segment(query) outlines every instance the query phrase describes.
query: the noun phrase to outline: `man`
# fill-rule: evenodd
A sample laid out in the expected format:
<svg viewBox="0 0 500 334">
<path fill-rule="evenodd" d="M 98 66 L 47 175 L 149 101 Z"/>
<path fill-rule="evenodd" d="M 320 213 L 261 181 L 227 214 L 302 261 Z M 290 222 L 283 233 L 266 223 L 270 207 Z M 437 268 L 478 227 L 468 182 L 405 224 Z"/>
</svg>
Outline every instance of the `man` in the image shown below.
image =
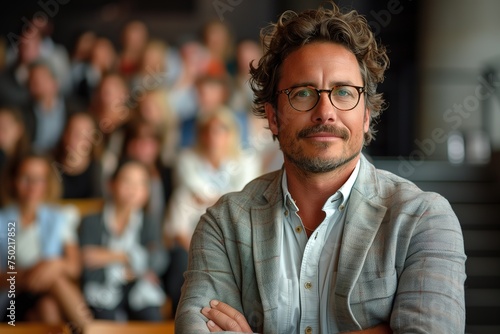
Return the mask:
<svg viewBox="0 0 500 334">
<path fill-rule="evenodd" d="M 179 334 L 223 331 L 271 333 L 330 333 L 359 331 L 363 333 L 463 333 L 465 318 L 464 294 L 465 256 L 460 225 L 448 202 L 438 194 L 423 192 L 410 182 L 387 172 L 375 169 L 360 152 L 373 138 L 373 124 L 382 109 L 383 99 L 376 91 L 377 84 L 382 81 L 388 61 L 384 48 L 378 45 L 365 20 L 354 11 L 344 14 L 334 4 L 332 9 L 323 8 L 298 14 L 286 11 L 271 29 L 264 32 L 265 52 L 257 67 L 251 70 L 257 115 L 266 115 L 272 134 L 278 139 L 284 155 L 284 169 L 253 180 L 241 192 L 226 195 L 202 217 L 191 242 L 189 265 L 176 318 L 176 330 Z"/>
</svg>

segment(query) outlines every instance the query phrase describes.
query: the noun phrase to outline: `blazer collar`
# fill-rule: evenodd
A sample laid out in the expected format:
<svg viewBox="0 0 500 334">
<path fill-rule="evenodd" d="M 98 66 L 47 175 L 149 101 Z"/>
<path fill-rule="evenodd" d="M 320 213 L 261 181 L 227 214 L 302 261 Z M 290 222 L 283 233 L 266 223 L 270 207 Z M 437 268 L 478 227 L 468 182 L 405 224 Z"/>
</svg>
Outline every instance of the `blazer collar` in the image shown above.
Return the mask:
<svg viewBox="0 0 500 334">
<path fill-rule="evenodd" d="M 349 303 L 350 294 L 359 277 L 367 255 L 387 210 L 387 207 L 377 203 L 378 187 L 378 181 L 375 167 L 371 164 L 362 155 L 361 160 L 360 172 L 353 188 L 347 209 L 341 248 L 340 249 L 339 259 L 335 290 L 335 297 L 337 301 L 335 304 L 335 313 L 338 324 L 358 324 L 350 310 Z M 346 329 L 338 328 L 342 330 Z"/>
<path fill-rule="evenodd" d="M 281 230 L 283 222 L 282 212 L 283 202 L 283 198 L 281 184 L 283 169 L 268 175 L 272 178 L 269 185 L 262 194 L 263 198 L 262 205 L 258 205 L 251 208 L 252 235 L 252 240 L 255 273 L 260 296 L 264 313 L 264 327 L 262 331 L 271 333 L 276 332 L 277 318 L 278 296 L 279 288 L 278 284 L 279 274 L 279 259 L 281 247 Z"/>
</svg>

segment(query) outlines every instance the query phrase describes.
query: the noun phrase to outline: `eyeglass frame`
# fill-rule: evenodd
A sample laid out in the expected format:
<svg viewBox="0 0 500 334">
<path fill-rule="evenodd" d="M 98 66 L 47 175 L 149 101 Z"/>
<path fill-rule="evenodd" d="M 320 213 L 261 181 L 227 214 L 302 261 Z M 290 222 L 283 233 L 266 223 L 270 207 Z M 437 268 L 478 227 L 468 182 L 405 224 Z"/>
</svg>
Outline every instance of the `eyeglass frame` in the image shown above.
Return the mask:
<svg viewBox="0 0 500 334">
<path fill-rule="evenodd" d="M 329 89 L 319 89 L 315 87 L 306 85 L 305 86 L 301 85 L 291 87 L 277 91 L 276 96 L 283 93 L 287 95 L 288 102 L 293 109 L 300 112 L 307 112 L 315 108 L 319 102 L 322 92 L 328 92 L 328 98 L 331 104 L 337 109 L 341 111 L 348 111 L 352 110 L 358 106 L 362 93 L 366 93 L 366 88 L 363 86 L 359 86 L 343 84 L 341 85 L 336 85 Z M 315 104 L 309 109 L 305 110 L 300 110 L 294 107 L 290 99 L 290 94 L 292 90 L 296 88 L 301 88 L 299 87 L 312 88 L 318 93 L 318 97 Z M 358 99 L 356 103 L 352 108 L 348 109 L 343 109 L 336 107 L 331 98 L 331 94 L 333 90 L 339 87 L 347 87 L 351 87 L 356 89 L 358 93 Z"/>
</svg>

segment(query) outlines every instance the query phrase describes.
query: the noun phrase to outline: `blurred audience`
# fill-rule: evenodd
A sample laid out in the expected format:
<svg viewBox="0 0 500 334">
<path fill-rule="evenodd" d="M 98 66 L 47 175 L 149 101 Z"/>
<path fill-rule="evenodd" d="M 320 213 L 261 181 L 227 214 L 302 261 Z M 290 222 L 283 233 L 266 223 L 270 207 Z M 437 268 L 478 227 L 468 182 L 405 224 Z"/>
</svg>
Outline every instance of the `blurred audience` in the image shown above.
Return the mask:
<svg viewBox="0 0 500 334">
<path fill-rule="evenodd" d="M 91 319 L 91 315 L 85 304 L 80 290 L 74 282 L 79 279 L 81 270 L 80 257 L 76 232 L 76 225 L 79 219 L 78 214 L 47 204 L 52 200 L 57 199 L 59 194 L 59 185 L 48 160 L 39 155 L 26 155 L 12 165 L 9 173 L 2 183 L 2 209 L 0 209 L 0 224 L 5 232 L 8 222 L 14 222 L 16 241 L 16 320 L 41 321 L 54 324 L 61 323 L 66 319 L 71 321 L 80 328 Z M 0 233 L 1 257 L 2 278 L 0 284 L 5 285 L 6 278 L 7 233 Z"/>
<path fill-rule="evenodd" d="M 60 142 L 54 154 L 57 169 L 63 188 L 63 193 L 62 197 L 67 199 L 74 198 L 95 198 L 102 197 L 103 193 L 102 185 L 103 181 L 101 161 L 100 157 L 103 138 L 97 127 L 93 118 L 87 113 L 79 112 L 70 116 Z"/>
<path fill-rule="evenodd" d="M 220 21 L 207 22 L 197 39 L 179 37 L 180 46 L 151 36 L 145 23 L 134 19 L 127 22 L 119 32 L 120 40 L 112 40 L 97 30 L 84 29 L 71 42 L 70 58 L 65 47 L 53 40 L 54 23 L 35 15 L 21 31 L 15 43 L 0 43 L 0 170 L 4 192 L 0 198 L 0 225 L 10 220 L 17 221 L 20 293 L 16 300 L 18 319 L 57 322 L 67 319 L 80 326 L 93 318 L 122 320 L 129 319 L 159 321 L 166 294 L 170 300 L 172 318 L 175 314 L 187 263 L 190 238 L 201 214 L 225 192 L 240 190 L 249 180 L 283 163 L 276 159 L 278 147 L 267 130 L 265 121 L 252 116 L 252 93 L 248 81 L 250 61 L 258 62 L 263 52 L 253 40 L 243 40 L 235 46 L 229 27 Z M 65 200 L 102 198 L 106 204 L 100 213 L 86 217 L 81 223 L 75 208 L 48 204 L 62 196 Z M 5 274 L 5 253 L 1 250 L 1 274 Z M 76 233 L 78 222 L 80 227 L 80 245 Z M 79 290 L 73 281 L 83 283 Z M 80 267 L 82 258 L 84 266 L 82 277 Z"/>
<path fill-rule="evenodd" d="M 90 306 L 96 319 L 119 320 L 140 320 L 161 321 L 160 307 L 166 299 L 155 267 L 155 256 L 162 256 L 159 225 L 150 220 L 144 212 L 144 208 L 149 198 L 150 180 L 147 167 L 136 161 L 126 161 L 117 167 L 110 184 L 112 198 L 106 203 L 102 212 L 83 218 L 80 229 L 80 244 L 82 251 L 84 268 L 82 278 L 83 291 L 87 302 Z"/>
</svg>

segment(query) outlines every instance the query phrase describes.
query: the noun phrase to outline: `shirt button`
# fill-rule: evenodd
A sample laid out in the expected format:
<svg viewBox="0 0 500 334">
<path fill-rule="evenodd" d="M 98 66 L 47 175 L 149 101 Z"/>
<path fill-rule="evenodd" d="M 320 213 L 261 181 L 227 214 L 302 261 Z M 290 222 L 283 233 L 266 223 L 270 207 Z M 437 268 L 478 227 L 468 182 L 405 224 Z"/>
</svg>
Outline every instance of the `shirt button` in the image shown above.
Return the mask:
<svg viewBox="0 0 500 334">
<path fill-rule="evenodd" d="M 302 231 L 302 227 L 301 226 L 297 226 L 295 229 L 295 230 L 297 233 L 301 233 Z"/>
<path fill-rule="evenodd" d="M 311 289 L 312 287 L 312 283 L 308 281 L 308 283 L 307 281 L 304 285 L 307 290 Z"/>
<path fill-rule="evenodd" d="M 306 334 L 310 334 L 314 332 L 313 331 L 311 327 L 309 326 L 305 328 L 305 332 Z"/>
<path fill-rule="evenodd" d="M 285 210 L 284 214 L 286 215 L 284 216 L 288 216 L 288 210 Z"/>
<path fill-rule="evenodd" d="M 342 211 L 346 208 L 345 207 L 343 204 L 339 206 L 339 210 Z"/>
</svg>

